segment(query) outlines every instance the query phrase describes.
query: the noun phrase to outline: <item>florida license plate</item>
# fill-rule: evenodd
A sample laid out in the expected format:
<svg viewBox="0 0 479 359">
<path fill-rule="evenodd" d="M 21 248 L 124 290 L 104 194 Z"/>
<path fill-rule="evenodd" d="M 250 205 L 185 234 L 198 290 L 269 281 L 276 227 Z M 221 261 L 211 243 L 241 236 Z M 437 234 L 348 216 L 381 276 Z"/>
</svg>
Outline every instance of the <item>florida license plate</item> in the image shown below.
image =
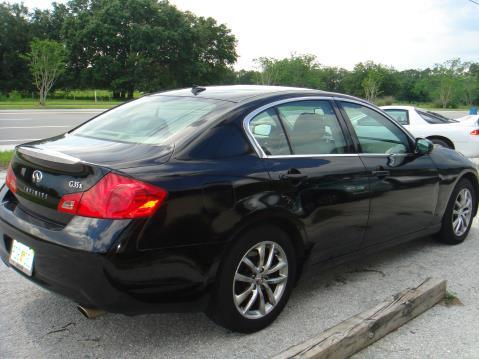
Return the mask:
<svg viewBox="0 0 479 359">
<path fill-rule="evenodd" d="M 9 263 L 20 270 L 31 277 L 33 269 L 34 254 L 35 256 L 34 250 L 27 246 L 13 239 L 12 247 L 9 259 Z"/>
</svg>

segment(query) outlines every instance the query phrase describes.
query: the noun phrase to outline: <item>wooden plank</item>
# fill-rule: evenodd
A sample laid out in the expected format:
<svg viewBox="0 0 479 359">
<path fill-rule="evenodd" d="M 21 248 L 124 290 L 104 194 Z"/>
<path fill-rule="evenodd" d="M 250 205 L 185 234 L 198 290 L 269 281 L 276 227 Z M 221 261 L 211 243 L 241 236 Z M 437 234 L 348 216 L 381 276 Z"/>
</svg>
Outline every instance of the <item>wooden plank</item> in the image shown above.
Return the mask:
<svg viewBox="0 0 479 359">
<path fill-rule="evenodd" d="M 333 327 L 328 329 L 317 336 L 298 345 L 291 347 L 273 358 L 275 359 L 298 358 L 308 358 L 335 359 L 346 358 L 359 351 L 393 331 L 420 314 L 432 307 L 444 298 L 446 293 L 446 280 L 429 278 L 415 288 L 409 288 L 395 295 L 391 298 L 371 309 L 352 317 Z"/>
</svg>

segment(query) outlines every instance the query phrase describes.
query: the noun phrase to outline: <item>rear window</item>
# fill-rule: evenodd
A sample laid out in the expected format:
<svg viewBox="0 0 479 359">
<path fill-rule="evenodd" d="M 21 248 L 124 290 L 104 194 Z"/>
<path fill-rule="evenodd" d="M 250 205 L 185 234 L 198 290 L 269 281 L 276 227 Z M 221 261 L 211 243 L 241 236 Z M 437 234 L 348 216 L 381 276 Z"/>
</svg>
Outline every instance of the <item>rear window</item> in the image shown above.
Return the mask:
<svg viewBox="0 0 479 359">
<path fill-rule="evenodd" d="M 438 124 L 453 123 L 458 122 L 458 121 L 450 119 L 444 116 L 434 112 L 421 110 L 417 110 L 417 113 L 427 122 L 431 124 Z"/>
<path fill-rule="evenodd" d="M 101 115 L 75 130 L 72 134 L 76 135 L 112 141 L 140 144 L 159 145 L 173 141 L 173 137 L 186 131 L 193 130 L 207 122 L 206 116 L 225 103 L 221 101 L 201 98 L 162 96 L 148 96 L 126 104 L 112 110 Z"/>
</svg>

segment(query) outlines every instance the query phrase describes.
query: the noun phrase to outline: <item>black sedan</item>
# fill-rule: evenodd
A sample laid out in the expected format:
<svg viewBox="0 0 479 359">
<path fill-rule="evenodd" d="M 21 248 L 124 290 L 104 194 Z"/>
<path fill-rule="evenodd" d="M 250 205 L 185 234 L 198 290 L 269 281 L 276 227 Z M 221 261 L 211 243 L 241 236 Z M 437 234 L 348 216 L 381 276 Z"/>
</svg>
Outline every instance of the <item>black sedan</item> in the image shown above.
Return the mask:
<svg viewBox="0 0 479 359">
<path fill-rule="evenodd" d="M 305 263 L 339 261 L 433 233 L 444 243 L 457 244 L 466 238 L 477 210 L 478 175 L 475 165 L 461 154 L 449 149 L 435 147 L 427 140 L 414 138 L 378 108 L 362 100 L 345 95 L 305 89 L 255 86 L 228 86 L 185 89 L 149 95 L 110 110 L 63 135 L 18 146 L 7 173 L 6 184 L 0 191 L 0 255 L 4 263 L 35 283 L 74 300 L 85 315 L 92 317 L 103 311 L 130 314 L 167 311 L 204 311 L 217 323 L 236 331 L 253 332 L 270 324 L 283 309 Z"/>
</svg>

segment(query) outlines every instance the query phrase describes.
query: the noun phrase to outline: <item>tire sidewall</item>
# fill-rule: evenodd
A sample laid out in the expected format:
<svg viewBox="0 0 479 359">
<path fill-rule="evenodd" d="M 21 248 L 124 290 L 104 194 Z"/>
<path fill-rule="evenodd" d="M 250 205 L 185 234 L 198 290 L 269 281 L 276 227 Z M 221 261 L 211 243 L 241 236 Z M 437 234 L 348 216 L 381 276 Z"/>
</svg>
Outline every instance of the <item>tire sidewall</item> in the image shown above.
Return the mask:
<svg viewBox="0 0 479 359">
<path fill-rule="evenodd" d="M 247 231 L 238 238 L 228 252 L 219 268 L 216 284 L 212 300 L 208 309 L 207 314 L 217 323 L 231 330 L 247 333 L 257 331 L 267 326 L 275 320 L 282 310 L 287 302 L 292 289 L 294 285 L 294 280 L 296 276 L 297 261 L 294 247 L 286 233 L 277 227 L 263 225 Z M 253 247 L 257 244 L 266 241 L 272 241 L 280 245 L 285 252 L 288 262 L 288 278 L 284 292 L 280 300 L 274 309 L 262 318 L 254 319 L 249 319 L 241 315 L 236 308 L 233 298 L 233 290 L 234 276 L 238 266 L 244 255 Z"/>
</svg>

